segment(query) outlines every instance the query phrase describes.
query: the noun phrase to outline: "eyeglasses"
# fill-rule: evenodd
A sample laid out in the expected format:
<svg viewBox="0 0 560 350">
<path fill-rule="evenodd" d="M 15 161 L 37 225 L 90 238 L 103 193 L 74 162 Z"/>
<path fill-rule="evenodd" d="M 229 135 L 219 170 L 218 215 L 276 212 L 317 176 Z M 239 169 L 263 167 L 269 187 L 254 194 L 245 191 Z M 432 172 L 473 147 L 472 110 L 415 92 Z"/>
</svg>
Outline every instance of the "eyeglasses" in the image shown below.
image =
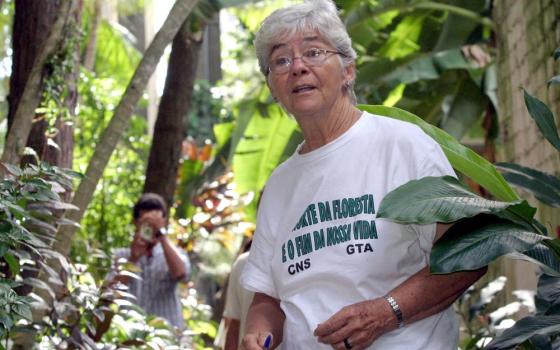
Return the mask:
<svg viewBox="0 0 560 350">
<path fill-rule="evenodd" d="M 304 64 L 308 66 L 318 66 L 322 65 L 329 56 L 334 54 L 338 54 L 345 57 L 341 52 L 323 49 L 315 48 L 311 48 L 304 51 L 300 57 L 292 57 L 281 55 L 274 58 L 270 60 L 268 70 L 273 73 L 279 75 L 287 73 L 290 69 L 290 67 L 297 58 L 301 59 Z"/>
</svg>

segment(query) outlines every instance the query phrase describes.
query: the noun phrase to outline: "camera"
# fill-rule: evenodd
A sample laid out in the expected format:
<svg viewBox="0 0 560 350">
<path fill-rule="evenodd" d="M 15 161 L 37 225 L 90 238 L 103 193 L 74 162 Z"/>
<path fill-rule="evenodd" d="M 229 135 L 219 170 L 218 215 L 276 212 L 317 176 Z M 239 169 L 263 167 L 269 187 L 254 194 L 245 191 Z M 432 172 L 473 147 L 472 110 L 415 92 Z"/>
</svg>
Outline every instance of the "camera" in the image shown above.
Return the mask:
<svg viewBox="0 0 560 350">
<path fill-rule="evenodd" d="M 153 240 L 154 234 L 153 230 L 151 226 L 147 224 L 142 224 L 139 229 L 139 233 L 140 237 L 146 241 L 150 242 Z"/>
</svg>

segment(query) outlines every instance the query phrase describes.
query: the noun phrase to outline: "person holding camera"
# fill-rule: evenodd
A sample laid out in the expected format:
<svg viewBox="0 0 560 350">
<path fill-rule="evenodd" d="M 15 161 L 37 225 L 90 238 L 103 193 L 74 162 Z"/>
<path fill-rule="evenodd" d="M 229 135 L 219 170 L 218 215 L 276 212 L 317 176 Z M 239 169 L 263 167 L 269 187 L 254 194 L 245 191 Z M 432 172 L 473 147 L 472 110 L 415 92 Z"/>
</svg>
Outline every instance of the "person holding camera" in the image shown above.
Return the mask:
<svg viewBox="0 0 560 350">
<path fill-rule="evenodd" d="M 187 280 L 191 270 L 190 263 L 186 253 L 172 243 L 166 235 L 167 215 L 167 207 L 163 198 L 155 193 L 144 193 L 133 207 L 133 222 L 135 229 L 134 237 L 129 248 L 120 248 L 115 250 L 114 255 L 115 261 L 119 263 L 124 260 L 136 265 L 140 269 L 136 273 L 141 279 L 134 278 L 113 272 L 113 282 L 120 282 L 128 285 L 130 293 L 136 297 L 135 303 L 142 307 L 146 312 L 163 318 L 176 327 L 181 330 L 185 327 L 177 288 L 178 282 Z"/>
</svg>

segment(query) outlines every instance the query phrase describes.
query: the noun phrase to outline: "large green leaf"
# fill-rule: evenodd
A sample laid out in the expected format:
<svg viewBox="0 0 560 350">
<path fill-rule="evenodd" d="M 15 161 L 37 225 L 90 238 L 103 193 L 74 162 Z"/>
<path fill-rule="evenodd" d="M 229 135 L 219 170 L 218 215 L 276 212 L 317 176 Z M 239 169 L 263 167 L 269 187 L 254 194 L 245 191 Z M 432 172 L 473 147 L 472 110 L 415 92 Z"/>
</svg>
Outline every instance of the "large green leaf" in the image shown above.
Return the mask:
<svg viewBox="0 0 560 350">
<path fill-rule="evenodd" d="M 553 276 L 560 277 L 560 260 L 556 256 L 552 250 L 542 243 L 537 243 L 534 247 L 526 251 L 522 252 L 513 252 L 508 254 L 507 256 L 514 259 L 527 261 L 535 264 L 541 267 L 546 274 Z M 549 240 L 543 240 L 544 243 Z"/>
<path fill-rule="evenodd" d="M 422 30 L 423 24 L 427 16 L 425 15 L 410 15 L 401 20 L 395 29 L 390 33 L 389 37 L 383 46 L 379 50 L 379 55 L 393 59 L 401 58 L 418 51 L 420 47 L 417 42 Z"/>
<path fill-rule="evenodd" d="M 437 241 L 432 250 L 430 258 L 430 268 L 433 273 L 449 273 L 464 270 L 474 270 L 487 265 L 492 261 L 503 255 L 514 252 L 522 252 L 530 250 L 538 243 L 544 241 L 546 237 L 527 230 L 522 226 L 493 216 L 481 215 L 473 219 L 461 221 L 452 226 L 441 239 Z"/>
<path fill-rule="evenodd" d="M 451 13 L 448 16 L 444 24 L 437 42 L 435 49 L 439 51 L 447 49 L 460 47 L 465 44 L 465 43 L 471 34 L 478 25 L 478 23 L 469 18 Z M 452 4 L 459 7 L 465 8 L 479 14 L 484 9 L 486 1 L 482 0 L 453 0 Z"/>
<path fill-rule="evenodd" d="M 472 79 L 464 79 L 461 83 L 460 87 L 452 102 L 450 111 L 441 123 L 440 127 L 452 136 L 459 140 L 461 140 L 467 131 L 471 129 L 473 124 L 478 120 L 486 109 L 489 101 Z"/>
<path fill-rule="evenodd" d="M 278 105 L 273 104 L 264 109 L 256 109 L 252 111 L 247 110 L 252 116 L 246 128 L 242 139 L 240 139 L 233 157 L 233 165 L 235 182 L 239 193 L 254 192 L 258 195 L 264 186 L 268 178 L 277 166 L 295 151 L 296 146 L 303 140 L 294 119 L 287 117 Z M 256 211 L 256 206 L 254 202 L 247 210 L 249 217 L 253 218 Z"/>
<path fill-rule="evenodd" d="M 390 107 L 373 105 L 358 105 L 359 108 L 371 113 L 405 121 L 418 125 L 427 134 L 440 144 L 448 159 L 453 167 L 479 184 L 498 199 L 504 201 L 514 201 L 519 200 L 519 196 L 507 183 L 492 164 L 482 157 L 470 149 L 462 145 L 451 136 L 440 129 L 427 123 L 420 118 L 408 112 L 394 107 Z"/>
<path fill-rule="evenodd" d="M 97 42 L 98 48 L 96 52 L 95 69 L 99 76 L 114 78 L 124 85 L 130 80 L 134 71 L 140 60 L 141 56 L 132 43 L 135 41 L 134 36 L 123 27 L 118 25 L 114 25 L 107 22 L 103 21 L 98 29 L 97 36 L 98 34 Z"/>
<path fill-rule="evenodd" d="M 374 18 L 381 14 L 393 11 L 397 11 L 403 13 L 420 10 L 445 11 L 463 17 L 467 18 L 474 22 L 482 24 L 486 26 L 493 27 L 494 25 L 492 21 L 488 18 L 481 16 L 477 13 L 465 8 L 451 4 L 446 4 L 433 1 L 381 1 L 378 6 L 371 6 L 370 3 L 364 4 L 358 7 L 347 17 L 346 22 L 347 26 L 355 25 L 357 23 L 367 18 Z"/>
<path fill-rule="evenodd" d="M 533 194 L 537 199 L 546 204 L 553 207 L 560 207 L 560 180 L 554 176 L 545 173 L 537 170 L 512 163 L 499 163 L 495 165 L 501 170 L 502 170 L 505 178 L 509 183 L 522 188 Z"/>
<path fill-rule="evenodd" d="M 546 335 L 560 333 L 560 315 L 554 315 L 552 316 L 529 316 L 517 321 L 514 326 L 506 330 L 485 347 L 486 350 L 495 350 L 508 349 L 512 348 L 516 345 L 520 344 L 534 335 Z"/>
<path fill-rule="evenodd" d="M 531 116 L 536 122 L 539 128 L 545 137 L 556 149 L 560 151 L 560 140 L 556 126 L 554 116 L 551 110 L 547 106 L 546 104 L 541 101 L 537 98 L 531 95 L 524 89 L 524 97 L 527 108 Z"/>
<path fill-rule="evenodd" d="M 383 198 L 377 214 L 377 218 L 386 218 L 399 223 L 405 223 L 425 224 L 437 222 L 454 222 L 460 219 L 474 216 L 480 214 L 489 214 L 501 212 L 521 203 L 521 201 L 511 202 L 502 202 L 485 199 L 471 192 L 455 178 L 450 176 L 442 177 L 427 177 L 417 180 L 413 180 L 399 187 L 388 194 Z M 533 215 L 523 218 L 530 222 Z"/>
</svg>

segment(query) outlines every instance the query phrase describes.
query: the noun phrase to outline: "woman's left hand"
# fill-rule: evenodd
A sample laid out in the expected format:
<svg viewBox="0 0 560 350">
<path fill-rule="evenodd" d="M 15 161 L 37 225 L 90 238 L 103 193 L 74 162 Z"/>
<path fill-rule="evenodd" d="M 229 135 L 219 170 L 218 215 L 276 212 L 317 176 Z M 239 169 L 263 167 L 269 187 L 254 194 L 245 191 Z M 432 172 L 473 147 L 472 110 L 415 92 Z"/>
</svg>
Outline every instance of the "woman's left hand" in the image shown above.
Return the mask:
<svg viewBox="0 0 560 350">
<path fill-rule="evenodd" d="M 380 336 L 389 331 L 396 328 L 396 321 L 392 312 L 386 301 L 382 298 L 378 298 L 346 306 L 318 326 L 314 331 L 314 335 L 318 337 L 319 342 L 329 345 L 338 350 L 353 349 L 358 350 L 367 348 L 370 345 Z"/>
</svg>

